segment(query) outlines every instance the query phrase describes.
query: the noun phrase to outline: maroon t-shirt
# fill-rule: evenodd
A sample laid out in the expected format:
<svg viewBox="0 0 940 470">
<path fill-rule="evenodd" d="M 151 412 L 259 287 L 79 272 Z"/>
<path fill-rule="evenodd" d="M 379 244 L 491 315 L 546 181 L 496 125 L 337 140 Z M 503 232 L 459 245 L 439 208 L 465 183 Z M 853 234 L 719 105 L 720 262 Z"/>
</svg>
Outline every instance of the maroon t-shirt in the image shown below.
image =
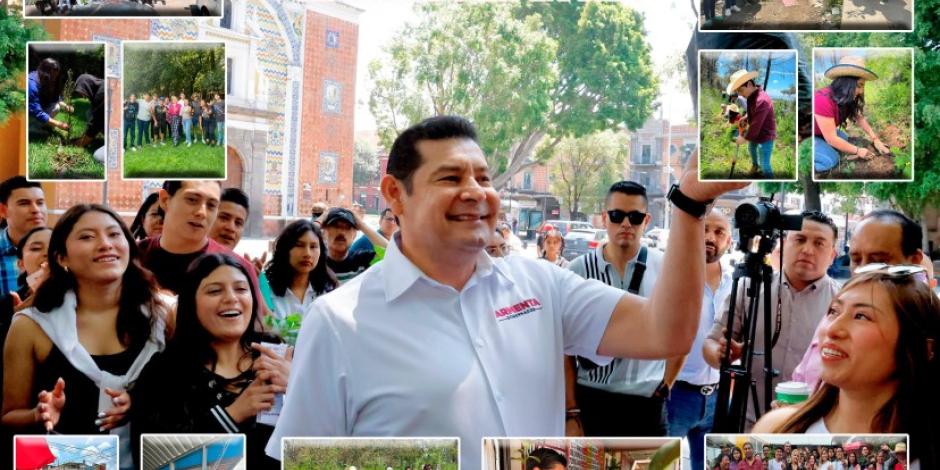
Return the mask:
<svg viewBox="0 0 940 470">
<path fill-rule="evenodd" d="M 180 254 L 171 253 L 163 249 L 160 245 L 161 236 L 144 239 L 138 242 L 138 247 L 140 251 L 142 265 L 153 273 L 157 281 L 162 288 L 168 289 L 178 294 L 184 283 L 189 282 L 199 282 L 200 280 L 186 278 L 186 273 L 189 266 L 195 259 L 204 254 L 211 253 L 218 253 L 230 255 L 242 265 L 250 275 L 257 299 L 263 299 L 260 292 L 257 274 L 252 264 L 226 247 L 210 239 L 202 249 L 192 253 Z"/>
<path fill-rule="evenodd" d="M 773 103 L 771 98 L 762 88 L 758 87 L 758 89 L 747 98 L 747 112 L 749 128 L 746 136 L 746 140 L 759 144 L 776 139 L 776 127 Z"/>
<path fill-rule="evenodd" d="M 839 121 L 838 106 L 831 94 L 831 88 L 825 87 L 815 92 L 814 97 L 814 135 L 822 137 L 822 132 L 816 120 L 816 115 L 823 117 L 833 118 L 837 124 Z"/>
</svg>

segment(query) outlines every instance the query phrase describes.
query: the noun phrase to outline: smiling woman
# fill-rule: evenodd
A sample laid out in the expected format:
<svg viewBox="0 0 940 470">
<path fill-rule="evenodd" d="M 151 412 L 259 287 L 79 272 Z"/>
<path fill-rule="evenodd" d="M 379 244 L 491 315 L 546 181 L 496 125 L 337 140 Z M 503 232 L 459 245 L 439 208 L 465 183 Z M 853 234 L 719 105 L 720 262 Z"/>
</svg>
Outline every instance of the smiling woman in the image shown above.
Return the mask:
<svg viewBox="0 0 940 470">
<path fill-rule="evenodd" d="M 917 275 L 925 270 L 919 266 L 870 265 L 871 269 L 856 274 L 842 289 L 833 301 L 826 319 L 819 329 L 820 353 L 823 364 L 822 384 L 806 403 L 798 407 L 787 407 L 770 412 L 755 425 L 754 432 L 859 433 L 909 433 L 913 441 L 920 443 L 911 459 L 920 461 L 920 468 L 935 468 L 940 454 L 937 444 L 940 440 L 933 425 L 940 417 L 940 411 L 934 397 L 940 375 L 935 349 L 940 330 L 940 300 Z"/>
<path fill-rule="evenodd" d="M 277 464 L 264 454 L 263 449 L 273 431 L 272 427 L 257 421 L 258 413 L 272 409 L 276 393 L 285 393 L 290 369 L 290 362 L 260 343 L 264 338 L 251 327 L 257 322 L 259 303 L 251 278 L 242 263 L 228 255 L 208 254 L 195 259 L 187 273 L 187 278 L 201 281 L 187 283 L 179 293 L 175 333 L 164 354 L 154 360 L 141 375 L 132 395 L 135 405 L 132 421 L 134 433 L 245 433 L 248 437 L 248 459 L 260 468 L 272 468 Z M 281 342 L 276 337 L 267 340 Z"/>
<path fill-rule="evenodd" d="M 154 354 L 163 348 L 165 307 L 158 301 L 150 274 L 137 263 L 138 253 L 128 229 L 113 211 L 101 205 L 77 205 L 64 214 L 51 234 L 48 250 L 49 278 L 37 288 L 31 306 L 17 315 L 10 329 L 4 352 L 4 379 L 3 424 L 13 429 L 28 432 L 54 431 L 70 434 L 127 433 L 126 418 L 131 403 L 126 390 Z M 121 449 L 127 468 L 131 468 L 129 445 Z"/>
</svg>

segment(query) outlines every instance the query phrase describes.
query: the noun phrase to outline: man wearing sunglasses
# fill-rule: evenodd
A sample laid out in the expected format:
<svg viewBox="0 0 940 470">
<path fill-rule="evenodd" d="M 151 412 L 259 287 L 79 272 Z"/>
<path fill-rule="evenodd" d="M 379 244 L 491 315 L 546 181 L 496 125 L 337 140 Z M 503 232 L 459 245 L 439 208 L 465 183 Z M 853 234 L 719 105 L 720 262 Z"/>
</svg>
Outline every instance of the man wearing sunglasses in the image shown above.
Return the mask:
<svg viewBox="0 0 940 470">
<path fill-rule="evenodd" d="M 908 265 L 898 267 L 897 274 L 912 274 L 930 284 L 926 269 L 910 271 L 909 266 L 921 265 L 925 256 L 921 247 L 923 231 L 920 225 L 902 213 L 892 210 L 877 210 L 866 214 L 856 227 L 850 242 L 849 256 L 850 260 L 850 271 L 853 275 L 871 269 L 881 269 L 888 265 Z M 824 315 L 816 327 L 811 343 L 793 372 L 792 380 L 807 383 L 813 390 L 818 384 L 822 366 L 817 335 L 820 327 L 825 320 Z"/>
<path fill-rule="evenodd" d="M 585 436 L 666 436 L 665 399 L 681 365 L 681 357 L 667 360 L 616 359 L 606 366 L 597 366 L 584 358 L 565 357 L 565 366 L 571 373 L 566 372 L 567 388 L 566 406 L 569 418 L 579 418 Z M 646 189 L 634 181 L 621 181 L 611 186 L 606 197 L 606 212 L 603 217 L 609 240 L 593 251 L 579 257 L 570 263 L 569 268 L 583 278 L 595 279 L 622 290 L 645 297 L 650 295 L 662 268 L 662 252 L 641 245 L 641 237 L 650 222 Z"/>
</svg>

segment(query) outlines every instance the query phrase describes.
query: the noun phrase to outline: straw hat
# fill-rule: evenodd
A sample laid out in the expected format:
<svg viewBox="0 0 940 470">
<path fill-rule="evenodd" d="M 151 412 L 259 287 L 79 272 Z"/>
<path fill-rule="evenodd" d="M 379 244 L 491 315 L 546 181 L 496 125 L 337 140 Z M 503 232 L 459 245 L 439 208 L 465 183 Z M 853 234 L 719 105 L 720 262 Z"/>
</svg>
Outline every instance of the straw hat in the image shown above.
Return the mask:
<svg viewBox="0 0 940 470">
<path fill-rule="evenodd" d="M 868 81 L 878 80 L 878 75 L 865 67 L 865 63 L 863 58 L 856 56 L 846 56 L 841 59 L 840 63 L 829 68 L 825 73 L 826 78 L 835 79 L 841 77 L 854 77 L 864 79 Z"/>
<path fill-rule="evenodd" d="M 737 113 L 741 114 L 740 113 L 739 107 L 736 104 L 732 104 L 727 107 L 728 111 Z"/>
<path fill-rule="evenodd" d="M 758 72 L 749 72 L 745 69 L 741 69 L 732 74 L 728 85 L 725 92 L 729 95 L 733 94 L 738 88 L 749 80 L 753 80 L 758 76 Z"/>
<path fill-rule="evenodd" d="M 901 442 L 900 442 L 896 444 L 895 449 L 895 453 L 907 453 L 906 444 Z"/>
</svg>

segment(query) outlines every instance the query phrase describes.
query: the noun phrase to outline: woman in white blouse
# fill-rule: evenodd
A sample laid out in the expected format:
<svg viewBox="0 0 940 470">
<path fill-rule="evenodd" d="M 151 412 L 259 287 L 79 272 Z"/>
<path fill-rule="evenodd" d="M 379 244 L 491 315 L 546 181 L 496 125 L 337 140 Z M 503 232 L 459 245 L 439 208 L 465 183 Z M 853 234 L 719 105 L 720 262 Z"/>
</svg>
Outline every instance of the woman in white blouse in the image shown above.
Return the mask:
<svg viewBox="0 0 940 470">
<path fill-rule="evenodd" d="M 274 314 L 279 320 L 296 313 L 302 316 L 316 297 L 332 290 L 338 286 L 338 282 L 334 274 L 326 264 L 327 257 L 321 229 L 306 219 L 296 221 L 287 226 L 275 241 L 274 252 L 271 260 L 266 266 L 264 272 L 273 292 Z"/>
</svg>

